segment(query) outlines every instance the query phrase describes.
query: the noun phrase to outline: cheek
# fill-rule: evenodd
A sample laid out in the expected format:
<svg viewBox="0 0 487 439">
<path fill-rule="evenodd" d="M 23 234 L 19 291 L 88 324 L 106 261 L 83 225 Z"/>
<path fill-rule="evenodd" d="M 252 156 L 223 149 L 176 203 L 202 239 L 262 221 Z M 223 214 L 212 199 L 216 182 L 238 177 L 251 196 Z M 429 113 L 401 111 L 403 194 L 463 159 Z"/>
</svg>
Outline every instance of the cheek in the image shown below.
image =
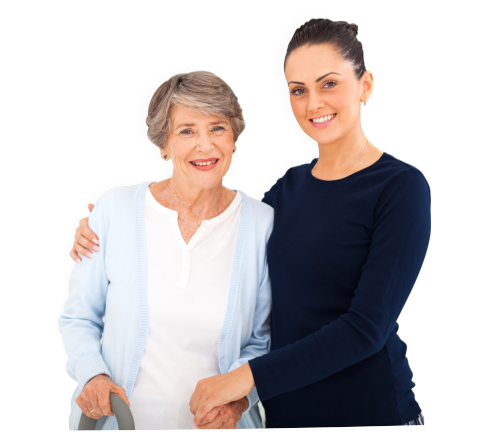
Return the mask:
<svg viewBox="0 0 487 439">
<path fill-rule="evenodd" d="M 300 126 L 306 125 L 305 122 L 307 119 L 307 104 L 304 99 L 300 99 L 302 100 L 291 100 L 291 107 L 294 115 Z"/>
</svg>

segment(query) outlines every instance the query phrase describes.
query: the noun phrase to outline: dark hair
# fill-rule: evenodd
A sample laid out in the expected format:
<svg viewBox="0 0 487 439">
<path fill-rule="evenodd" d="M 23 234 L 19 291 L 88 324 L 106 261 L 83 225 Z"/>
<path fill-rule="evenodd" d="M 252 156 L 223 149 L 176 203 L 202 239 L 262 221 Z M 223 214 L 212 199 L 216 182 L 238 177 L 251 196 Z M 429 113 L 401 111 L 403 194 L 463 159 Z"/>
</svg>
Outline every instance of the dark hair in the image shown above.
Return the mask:
<svg viewBox="0 0 487 439">
<path fill-rule="evenodd" d="M 357 40 L 358 28 L 357 24 L 352 24 L 342 21 L 332 21 L 328 19 L 311 19 L 296 30 L 288 46 L 284 62 L 284 67 L 287 59 L 292 52 L 298 48 L 307 45 L 329 44 L 333 46 L 340 52 L 344 59 L 353 64 L 356 76 L 359 80 L 366 70 L 365 66 L 362 46 L 361 42 Z"/>
</svg>

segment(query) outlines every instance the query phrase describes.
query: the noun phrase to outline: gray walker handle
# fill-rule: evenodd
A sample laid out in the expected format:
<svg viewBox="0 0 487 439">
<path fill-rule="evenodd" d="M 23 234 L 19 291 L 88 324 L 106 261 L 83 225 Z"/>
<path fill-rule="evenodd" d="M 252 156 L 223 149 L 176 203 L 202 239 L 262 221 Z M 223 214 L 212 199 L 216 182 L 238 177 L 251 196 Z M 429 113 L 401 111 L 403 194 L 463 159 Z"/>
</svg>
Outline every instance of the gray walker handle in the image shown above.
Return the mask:
<svg viewBox="0 0 487 439">
<path fill-rule="evenodd" d="M 133 417 L 129 407 L 122 398 L 118 395 L 114 393 L 109 393 L 111 409 L 115 416 L 118 424 L 119 430 L 135 430 L 135 426 Z M 97 420 L 92 418 L 88 417 L 82 412 L 79 424 L 78 430 L 95 430 Z"/>
</svg>

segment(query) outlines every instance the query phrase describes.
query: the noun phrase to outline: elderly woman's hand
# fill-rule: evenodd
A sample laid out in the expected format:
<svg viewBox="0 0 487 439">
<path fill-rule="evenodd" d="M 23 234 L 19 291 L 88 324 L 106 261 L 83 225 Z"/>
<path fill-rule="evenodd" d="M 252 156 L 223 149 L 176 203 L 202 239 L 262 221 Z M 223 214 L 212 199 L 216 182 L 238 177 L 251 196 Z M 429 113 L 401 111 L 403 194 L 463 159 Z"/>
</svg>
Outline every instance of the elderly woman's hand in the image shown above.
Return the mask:
<svg viewBox="0 0 487 439">
<path fill-rule="evenodd" d="M 115 393 L 118 395 L 130 406 L 130 404 L 126 396 L 125 390 L 113 382 L 107 375 L 102 374 L 94 377 L 87 382 L 79 396 L 76 398 L 76 402 L 86 416 L 97 420 L 103 416 L 113 416 L 111 409 L 109 397 L 109 393 Z"/>
<path fill-rule="evenodd" d="M 199 424 L 198 429 L 236 429 L 238 421 L 239 421 L 243 413 L 248 407 L 248 399 L 245 397 L 237 401 L 232 402 L 219 407 L 217 407 L 210 411 Z"/>
<path fill-rule="evenodd" d="M 70 255 L 75 262 L 81 263 L 80 255 L 82 254 L 92 259 L 93 253 L 89 250 L 99 251 L 98 245 L 99 243 L 97 235 L 92 232 L 88 225 L 89 217 L 80 219 L 79 226 L 76 230 L 75 239 Z M 95 205 L 89 203 L 88 208 L 91 213 Z"/>
</svg>

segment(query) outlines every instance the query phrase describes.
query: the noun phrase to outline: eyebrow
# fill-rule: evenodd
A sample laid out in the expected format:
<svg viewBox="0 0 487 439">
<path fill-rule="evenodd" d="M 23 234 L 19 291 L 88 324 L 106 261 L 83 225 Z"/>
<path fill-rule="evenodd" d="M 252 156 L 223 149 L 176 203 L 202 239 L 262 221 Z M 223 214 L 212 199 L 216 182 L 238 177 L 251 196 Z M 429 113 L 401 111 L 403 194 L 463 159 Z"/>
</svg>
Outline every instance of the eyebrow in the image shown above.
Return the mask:
<svg viewBox="0 0 487 439">
<path fill-rule="evenodd" d="M 330 72 L 322 76 L 317 79 L 316 78 L 316 82 L 318 82 L 327 76 L 332 74 L 336 74 L 342 76 L 338 73 L 334 72 Z M 292 83 L 298 84 L 301 85 L 306 85 L 303 82 L 291 81 L 288 84 L 288 85 Z"/>
<path fill-rule="evenodd" d="M 187 122 L 189 123 L 181 123 L 176 126 L 175 129 L 176 130 L 183 126 L 192 127 L 196 125 L 196 124 L 192 122 Z M 211 124 L 227 124 L 228 126 L 228 121 L 227 121 L 224 119 L 219 119 L 211 122 Z"/>
</svg>

